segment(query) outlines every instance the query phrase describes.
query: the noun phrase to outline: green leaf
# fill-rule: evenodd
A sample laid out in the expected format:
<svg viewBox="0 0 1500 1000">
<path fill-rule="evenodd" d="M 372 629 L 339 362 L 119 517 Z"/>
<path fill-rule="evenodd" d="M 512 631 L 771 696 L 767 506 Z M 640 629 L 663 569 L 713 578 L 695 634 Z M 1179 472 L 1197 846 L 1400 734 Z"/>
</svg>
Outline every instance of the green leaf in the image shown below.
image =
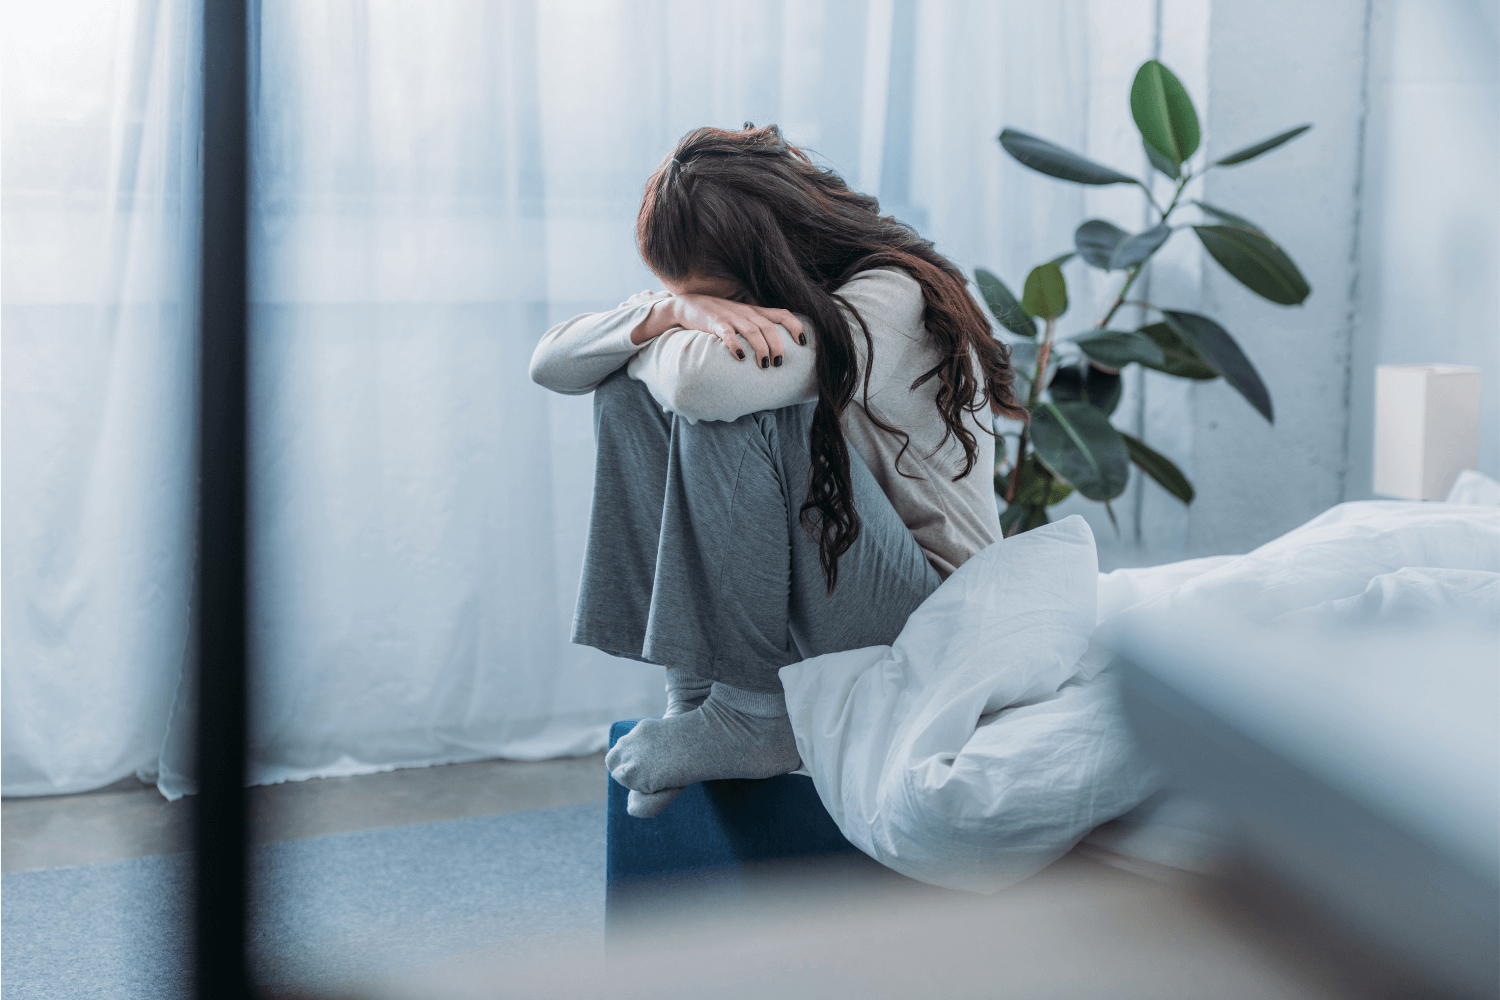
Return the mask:
<svg viewBox="0 0 1500 1000">
<path fill-rule="evenodd" d="M 1079 226 L 1075 233 L 1074 240 L 1079 254 L 1089 265 L 1106 270 L 1110 268 L 1110 259 L 1117 246 L 1128 238 L 1129 234 L 1124 230 L 1105 220 L 1091 219 Z"/>
<path fill-rule="evenodd" d="M 1122 439 L 1103 412 L 1086 402 L 1043 402 L 1034 410 L 1030 429 L 1036 454 L 1052 470 L 1086 497 L 1096 500 L 1108 500 L 1122 493 L 1128 480 L 1128 454 Z"/>
<path fill-rule="evenodd" d="M 1259 232 L 1263 231 L 1259 226 L 1240 216 L 1234 214 L 1201 201 L 1194 201 L 1195 205 L 1205 212 L 1216 217 L 1226 224 Z"/>
<path fill-rule="evenodd" d="M 1234 152 L 1216 161 L 1215 166 L 1232 166 L 1251 160 L 1284 144 L 1299 136 L 1311 128 L 1312 124 L 1305 124 Z"/>
<path fill-rule="evenodd" d="M 1164 156 L 1143 140 L 1143 147 L 1152 167 L 1172 180 L 1179 180 L 1181 176 L 1179 165 L 1168 158 Z"/>
<path fill-rule="evenodd" d="M 1077 255 L 1075 251 L 1068 251 L 1047 262 L 1060 267 Z"/>
<path fill-rule="evenodd" d="M 1158 224 L 1121 242 L 1115 249 L 1110 259 L 1110 269 L 1119 270 L 1131 268 L 1145 261 L 1171 236 L 1172 228 L 1164 223 Z"/>
<path fill-rule="evenodd" d="M 1068 304 L 1066 283 L 1059 264 L 1055 262 L 1048 262 L 1033 269 L 1026 279 L 1021 302 L 1022 308 L 1031 315 L 1046 319 L 1054 319 L 1066 311 Z"/>
<path fill-rule="evenodd" d="M 1132 462 L 1171 494 L 1186 504 L 1191 504 L 1196 494 L 1192 485 L 1174 463 L 1131 435 L 1121 432 Z"/>
<path fill-rule="evenodd" d="M 1119 372 L 1109 372 L 1091 364 L 1086 366 L 1084 383 L 1085 395 L 1088 402 L 1108 415 L 1112 415 L 1118 406 L 1122 393 L 1122 380 Z"/>
<path fill-rule="evenodd" d="M 1118 406 L 1122 391 L 1122 380 L 1118 372 L 1107 371 L 1095 365 L 1086 362 L 1081 365 L 1062 366 L 1057 369 L 1048 388 L 1053 402 L 1085 401 L 1107 414 L 1112 414 Z"/>
<path fill-rule="evenodd" d="M 1190 98 L 1180 82 L 1170 70 L 1157 60 L 1151 60 L 1142 65 L 1133 82 L 1130 97 L 1132 114 L 1145 143 L 1179 166 L 1197 150 L 1200 140 L 1199 120 Z"/>
<path fill-rule="evenodd" d="M 1055 505 L 1068 497 L 1074 491 L 1070 485 L 1055 478 L 1036 461 L 1035 456 L 1029 456 L 1022 467 L 1016 492 L 1012 504 L 1019 507 L 1046 506 Z M 1002 499 L 1007 495 L 1009 488 L 1009 476 L 996 476 L 996 492 Z"/>
<path fill-rule="evenodd" d="M 1003 328 L 1019 336 L 1033 339 L 1037 333 L 1036 322 L 1021 308 L 1020 304 L 1001 279 L 988 270 L 977 268 L 975 272 L 976 283 L 988 308 Z"/>
<path fill-rule="evenodd" d="M 1131 363 L 1139 363 L 1158 369 L 1167 362 L 1161 347 L 1147 335 L 1134 331 L 1114 331 L 1106 330 L 1076 338 L 1074 341 L 1090 360 L 1105 367 L 1118 370 Z"/>
<path fill-rule="evenodd" d="M 1104 185 L 1121 183 L 1140 184 L 1138 180 L 1085 158 L 1057 145 L 1030 134 L 1007 128 L 998 136 L 1001 146 L 1017 161 L 1038 172 L 1061 179 L 1087 185 Z"/>
<path fill-rule="evenodd" d="M 1021 532 L 1029 531 L 1049 523 L 1050 519 L 1045 506 L 1034 506 L 1027 509 L 1020 527 Z"/>
<path fill-rule="evenodd" d="M 1028 510 L 1020 504 L 1011 504 L 1000 514 L 1000 523 L 1002 530 L 1002 536 L 1009 536 L 1013 528 L 1020 523 Z"/>
<path fill-rule="evenodd" d="M 1303 302 L 1311 290 L 1303 276 L 1288 256 L 1262 233 L 1236 226 L 1200 226 L 1193 227 L 1205 248 L 1224 269 L 1253 292 L 1278 304 L 1297 305 Z"/>
<path fill-rule="evenodd" d="M 1201 356 L 1208 365 L 1217 371 L 1270 423 L 1274 423 L 1271 399 L 1255 368 L 1231 336 L 1213 320 L 1199 314 L 1175 311 L 1163 311 L 1167 324 Z"/>
<path fill-rule="evenodd" d="M 1218 373 L 1206 364 L 1201 356 L 1166 323 L 1156 323 L 1142 328 L 1138 331 L 1153 340 L 1163 351 L 1165 362 L 1161 365 L 1144 365 L 1173 376 L 1197 380 L 1211 380 L 1219 377 Z"/>
</svg>

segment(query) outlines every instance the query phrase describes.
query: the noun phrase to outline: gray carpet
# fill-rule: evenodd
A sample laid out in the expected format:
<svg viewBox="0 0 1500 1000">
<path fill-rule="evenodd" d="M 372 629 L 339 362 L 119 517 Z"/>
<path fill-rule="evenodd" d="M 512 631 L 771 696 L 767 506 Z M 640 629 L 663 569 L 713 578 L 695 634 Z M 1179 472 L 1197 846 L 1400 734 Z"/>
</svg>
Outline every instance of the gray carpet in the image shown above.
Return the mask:
<svg viewBox="0 0 1500 1000">
<path fill-rule="evenodd" d="M 253 854 L 258 877 L 251 951 L 260 982 L 269 986 L 325 989 L 348 980 L 430 965 L 470 950 L 522 939 L 602 933 L 604 910 L 604 803 L 597 803 L 319 837 L 258 847 Z M 186 854 L 4 875 L 3 880 L 2 997 L 29 1000 L 160 1000 L 189 995 L 184 937 L 191 904 Z"/>
</svg>

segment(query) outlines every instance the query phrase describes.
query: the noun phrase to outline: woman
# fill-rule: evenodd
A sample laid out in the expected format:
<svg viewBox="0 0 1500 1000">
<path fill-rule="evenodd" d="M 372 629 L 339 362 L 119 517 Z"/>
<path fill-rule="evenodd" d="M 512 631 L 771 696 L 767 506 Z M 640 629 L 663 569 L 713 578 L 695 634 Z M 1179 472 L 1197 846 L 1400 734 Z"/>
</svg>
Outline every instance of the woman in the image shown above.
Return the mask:
<svg viewBox="0 0 1500 1000">
<path fill-rule="evenodd" d="M 703 128 L 689 133 L 648 181 L 637 225 L 639 251 L 666 291 L 640 293 L 610 312 L 579 316 L 548 330 L 532 358 L 532 379 L 560 393 L 594 392 L 597 466 L 590 530 L 572 640 L 614 654 L 666 665 L 668 706 L 662 720 L 642 720 L 606 757 L 611 775 L 628 788 L 632 815 L 654 816 L 690 782 L 727 777 L 764 778 L 800 767 L 777 670 L 804 657 L 893 642 L 911 612 L 959 565 L 999 536 L 983 411 L 1017 415 L 1008 359 L 955 267 L 924 240 L 785 141 L 776 128 L 747 125 L 741 132 Z"/>
</svg>

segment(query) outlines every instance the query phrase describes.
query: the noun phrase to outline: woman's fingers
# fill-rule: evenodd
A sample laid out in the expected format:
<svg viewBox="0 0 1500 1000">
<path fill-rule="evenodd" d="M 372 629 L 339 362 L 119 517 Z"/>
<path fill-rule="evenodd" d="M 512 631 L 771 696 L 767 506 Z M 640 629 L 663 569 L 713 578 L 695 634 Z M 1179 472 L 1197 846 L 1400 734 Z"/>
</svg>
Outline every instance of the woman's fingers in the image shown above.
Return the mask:
<svg viewBox="0 0 1500 1000">
<path fill-rule="evenodd" d="M 737 360 L 744 360 L 747 356 L 739 335 L 736 329 L 727 324 L 719 323 L 713 333 Z"/>
<path fill-rule="evenodd" d="M 767 346 L 767 353 L 772 367 L 780 367 L 784 357 L 784 342 L 779 330 L 773 322 L 757 313 L 754 318 L 755 324 Z"/>
<path fill-rule="evenodd" d="M 772 365 L 770 349 L 764 333 L 753 319 L 743 317 L 736 320 L 735 326 L 741 336 L 753 351 L 756 365 L 762 368 L 768 368 Z"/>
<path fill-rule="evenodd" d="M 805 346 L 807 341 L 805 328 L 801 320 L 788 310 L 777 308 L 763 308 L 759 310 L 764 317 L 781 326 L 801 345 Z"/>
<path fill-rule="evenodd" d="M 784 360 L 785 342 L 782 329 L 801 344 L 806 344 L 805 330 L 800 320 L 787 310 L 760 307 L 710 296 L 685 295 L 677 297 L 688 305 L 687 311 L 678 317 L 683 323 L 712 334 L 718 338 L 732 355 L 741 360 L 753 359 L 755 366 L 764 369 L 781 366 Z"/>
</svg>

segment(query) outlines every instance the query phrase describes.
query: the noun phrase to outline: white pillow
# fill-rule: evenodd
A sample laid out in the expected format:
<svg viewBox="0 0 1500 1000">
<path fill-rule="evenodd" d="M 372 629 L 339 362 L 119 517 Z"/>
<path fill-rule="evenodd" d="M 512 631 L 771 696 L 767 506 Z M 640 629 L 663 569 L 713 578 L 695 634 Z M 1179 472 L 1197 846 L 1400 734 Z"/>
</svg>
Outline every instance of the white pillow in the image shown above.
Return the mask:
<svg viewBox="0 0 1500 1000">
<path fill-rule="evenodd" d="M 785 667 L 780 673 L 800 754 L 824 804 L 849 840 L 878 861 L 913 878 L 949 887 L 991 892 L 1029 876 L 1060 856 L 1090 829 L 1133 808 L 1153 789 L 1155 777 L 1136 754 L 1107 675 L 1070 684 L 1094 629 L 1098 574 L 1093 535 L 1082 517 L 1075 516 L 994 544 L 969 560 L 913 613 L 894 645 L 830 654 Z"/>
</svg>

